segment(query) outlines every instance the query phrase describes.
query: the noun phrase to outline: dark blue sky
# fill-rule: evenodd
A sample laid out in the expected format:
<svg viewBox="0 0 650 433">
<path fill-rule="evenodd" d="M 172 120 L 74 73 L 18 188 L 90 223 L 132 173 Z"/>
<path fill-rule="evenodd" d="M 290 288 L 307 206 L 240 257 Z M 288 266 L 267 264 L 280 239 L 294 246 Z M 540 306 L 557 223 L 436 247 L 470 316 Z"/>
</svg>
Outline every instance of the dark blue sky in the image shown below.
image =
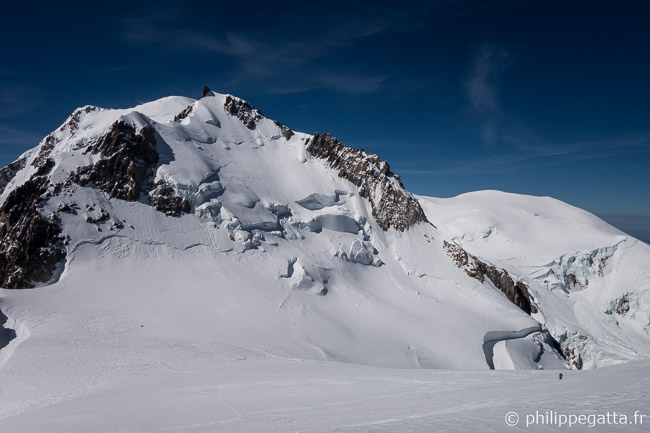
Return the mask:
<svg viewBox="0 0 650 433">
<path fill-rule="evenodd" d="M 402 176 L 409 191 L 443 197 L 485 188 L 555 197 L 595 213 L 640 238 L 650 239 L 650 1 L 449 1 L 427 2 L 216 2 L 106 2 L 102 3 L 14 2 L 4 5 L 0 21 L 2 59 L 0 66 L 0 164 L 5 165 L 61 123 L 78 106 L 125 107 L 172 94 L 198 97 L 203 85 L 247 99 L 271 117 L 303 132 L 331 132 L 346 144 L 378 153 Z"/>
</svg>

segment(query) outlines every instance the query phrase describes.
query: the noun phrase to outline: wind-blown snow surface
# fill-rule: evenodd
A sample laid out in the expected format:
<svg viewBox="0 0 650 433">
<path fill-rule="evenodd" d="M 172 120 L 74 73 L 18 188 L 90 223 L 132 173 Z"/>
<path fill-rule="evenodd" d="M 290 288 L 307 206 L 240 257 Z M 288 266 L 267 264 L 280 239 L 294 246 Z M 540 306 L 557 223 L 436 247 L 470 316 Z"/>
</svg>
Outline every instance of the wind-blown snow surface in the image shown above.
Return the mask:
<svg viewBox="0 0 650 433">
<path fill-rule="evenodd" d="M 467 239 L 482 236 L 484 222 L 516 237 L 527 231 L 513 215 L 482 213 L 462 226 L 467 209 L 450 201 L 421 198 L 431 224 L 421 222 L 403 231 L 378 228 L 367 200 L 361 197 L 358 187 L 306 152 L 307 133 L 286 134 L 286 128 L 260 115 L 242 119 L 224 109 L 229 97 L 212 93 L 198 101 L 174 96 L 126 110 L 85 109 L 53 134 L 51 182 L 68 185 L 45 202 L 45 211 L 59 216 L 66 240 L 66 261 L 55 284 L 28 290 L 1 290 L 0 307 L 16 336 L 0 353 L 0 428 L 4 431 L 287 431 L 391 430 L 391 417 L 406 428 L 427 428 L 440 407 L 448 422 L 467 394 L 520 402 L 522 394 L 511 385 L 527 379 L 539 385 L 543 402 L 557 398 L 556 373 L 507 375 L 399 370 L 429 368 L 475 370 L 494 368 L 567 369 L 548 340 L 545 326 L 588 354 L 587 367 L 647 357 L 647 248 L 591 216 L 564 205 L 540 206 L 531 199 L 530 206 L 542 221 L 571 220 L 540 227 L 562 240 L 551 244 L 541 235 L 531 254 L 524 238 L 497 242 L 483 250 Z M 112 198 L 91 182 L 82 186 L 67 181 L 76 169 L 96 163 L 101 157 L 85 149 L 102 137 L 117 120 L 139 129 L 153 128 L 160 160 L 153 180 L 167 184 L 189 203 L 190 212 L 170 217 L 152 207 L 146 196 L 133 202 Z M 451 239 L 530 284 L 540 311 L 531 317 L 513 304 L 487 280 L 484 285 L 456 266 L 442 245 Z M 24 155 L 27 163 L 6 186 L 0 201 L 31 177 L 46 141 Z M 637 381 L 647 381 L 639 366 L 615 371 L 629 391 L 628 409 L 641 400 Z M 568 262 L 585 259 L 570 282 L 590 285 L 579 293 L 563 287 Z M 609 377 L 589 372 L 580 384 L 595 378 L 586 392 L 596 395 L 611 385 Z M 492 201 L 496 209 L 519 206 L 516 198 Z M 614 289 L 593 279 L 593 273 L 617 282 Z M 493 416 L 489 404 L 477 413 Z M 564 401 L 579 401 L 577 390 Z M 501 430 L 501 413 L 492 426 Z M 77 212 L 60 211 L 76 204 Z"/>
<path fill-rule="evenodd" d="M 0 419 L 2 432 L 131 433 L 167 432 L 192 433 L 343 432 L 348 433 L 384 432 L 499 432 L 520 431 L 543 432 L 647 432 L 650 425 L 648 405 L 648 362 L 644 361 L 594 370 L 565 372 L 562 381 L 553 371 L 464 371 L 454 370 L 392 369 L 331 362 L 244 359 L 226 362 L 205 357 L 193 358 L 183 356 L 166 364 L 158 363 L 157 369 L 125 378 L 116 375 L 77 396 L 67 395 L 54 402 L 19 413 L 15 407 L 4 408 L 5 418 Z M 568 426 L 542 424 L 547 413 L 592 416 L 593 428 L 587 424 Z M 507 426 L 504 416 L 513 411 L 519 415 L 518 427 Z M 609 424 L 595 424 L 596 416 L 607 416 L 609 411 Z M 526 425 L 537 412 L 542 415 L 537 424 Z M 628 424 L 619 424 L 620 415 L 626 416 Z M 639 423 L 641 413 L 645 415 L 643 425 Z M 639 412 L 635 425 L 634 413 Z"/>
</svg>

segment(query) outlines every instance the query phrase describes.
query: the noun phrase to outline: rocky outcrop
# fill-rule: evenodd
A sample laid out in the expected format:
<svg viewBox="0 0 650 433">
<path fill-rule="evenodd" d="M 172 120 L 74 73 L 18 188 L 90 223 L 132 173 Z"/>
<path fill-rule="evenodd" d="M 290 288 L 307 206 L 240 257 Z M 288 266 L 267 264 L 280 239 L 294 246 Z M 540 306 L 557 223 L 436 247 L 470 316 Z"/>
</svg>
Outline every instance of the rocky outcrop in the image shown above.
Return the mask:
<svg viewBox="0 0 650 433">
<path fill-rule="evenodd" d="M 77 109 L 73 113 L 63 125 L 59 129 L 60 132 L 63 132 L 67 127 L 70 136 L 74 135 L 78 131 L 80 122 L 83 116 L 91 112 L 101 110 L 99 107 L 93 106 L 88 105 Z"/>
<path fill-rule="evenodd" d="M 577 332 L 572 332 L 565 330 L 564 332 L 558 333 L 555 336 L 561 349 L 560 352 L 565 359 L 568 366 L 572 369 L 581 370 L 586 367 L 587 369 L 595 367 L 594 360 L 594 354 L 592 348 L 594 344 L 591 337 Z"/>
<path fill-rule="evenodd" d="M 581 356 L 579 352 L 574 348 L 569 347 L 565 347 L 563 351 L 561 352 L 565 359 L 568 365 L 573 369 L 582 370 L 583 368 L 583 361 Z"/>
<path fill-rule="evenodd" d="M 149 126 L 145 126 L 138 132 L 135 127 L 124 121 L 118 121 L 113 124 L 107 134 L 87 147 L 84 153 L 98 154 L 106 157 L 93 165 L 79 168 L 71 177 L 72 181 L 82 186 L 92 183 L 98 188 L 114 198 L 133 201 L 138 200 L 145 189 L 145 185 L 158 162 L 159 156 L 155 148 L 156 144 L 154 129 Z"/>
<path fill-rule="evenodd" d="M 31 166 L 37 168 L 43 165 L 47 160 L 50 156 L 55 145 L 57 141 L 51 133 L 39 143 L 39 150 L 38 154 L 34 160 L 32 161 Z"/>
<path fill-rule="evenodd" d="M 156 188 L 150 192 L 150 200 L 152 205 L 159 211 L 164 213 L 169 216 L 179 217 L 184 212 L 189 213 L 191 209 L 190 203 L 187 199 L 175 195 L 175 191 L 172 185 L 163 180 L 159 180 L 156 184 Z"/>
<path fill-rule="evenodd" d="M 568 273 L 565 277 L 565 288 L 569 291 L 577 291 L 585 289 L 589 285 L 589 280 L 587 279 L 584 280 L 584 283 L 580 281 L 576 275 L 572 273 Z"/>
<path fill-rule="evenodd" d="M 72 202 L 67 202 L 69 203 L 64 203 L 60 204 L 57 210 L 57 212 L 61 212 L 73 215 L 77 215 L 77 211 L 79 210 L 79 206 L 76 203 Z"/>
<path fill-rule="evenodd" d="M 0 287 L 15 289 L 29 288 L 56 281 L 66 257 L 65 241 L 57 214 L 61 212 L 75 215 L 80 207 L 75 203 L 61 203 L 55 213 L 46 214 L 42 202 L 61 192 L 62 185 L 51 185 L 49 178 L 54 166 L 53 160 L 48 158 L 57 142 L 56 134 L 50 134 L 41 144 L 38 155 L 32 163 L 38 170 L 28 181 L 11 191 L 0 209 Z M 105 135 L 85 146 L 84 153 L 102 157 L 95 164 L 78 168 L 68 176 L 68 184 L 73 182 L 81 186 L 91 185 L 114 198 L 132 201 L 138 200 L 151 189 L 151 178 L 159 160 L 154 129 L 148 125 L 138 131 L 134 126 L 124 121 L 116 121 Z M 183 198 L 173 196 L 173 190 L 159 184 L 152 196 L 152 206 L 168 215 L 178 216 L 182 211 L 189 211 L 189 203 Z M 75 134 L 82 114 L 93 111 L 94 107 L 86 107 L 75 112 L 58 132 L 66 128 L 70 134 Z M 19 160 L 0 171 L 0 181 L 4 181 L 3 188 L 25 164 L 25 160 Z M 86 223 L 98 224 L 109 220 L 110 215 L 102 209 L 98 214 L 86 215 Z"/>
<path fill-rule="evenodd" d="M 12 340 L 16 337 L 16 333 L 14 329 L 9 328 L 5 327 L 5 325 L 8 319 L 6 315 L 0 310 L 0 349 L 6 346 Z"/>
<path fill-rule="evenodd" d="M 265 118 L 264 114 L 259 110 L 246 101 L 228 95 L 225 100 L 224 107 L 229 114 L 236 117 L 249 129 L 253 130 L 257 127 L 257 122 Z M 277 121 L 273 121 L 278 128 L 280 128 L 282 136 L 288 140 L 294 135 L 294 132 L 288 127 Z"/>
<path fill-rule="evenodd" d="M 326 133 L 322 135 L 316 134 L 307 141 L 307 152 L 311 157 L 324 159 L 330 167 L 338 171 L 338 175 L 356 185 L 359 189 L 359 194 L 369 201 L 374 218 L 381 229 L 385 231 L 392 227 L 397 230 L 402 231 L 418 223 L 428 221 L 418 201 L 409 193 L 405 190 L 400 178 L 391 171 L 387 162 L 383 161 L 375 154 L 368 154 L 363 150 L 346 147 L 336 138 Z"/>
<path fill-rule="evenodd" d="M 628 300 L 624 300 L 621 304 L 616 310 L 616 313 L 622 316 L 624 316 L 629 312 L 630 308 L 629 302 Z"/>
<path fill-rule="evenodd" d="M 449 255 L 456 263 L 458 267 L 462 269 L 472 278 L 473 278 L 484 284 L 486 277 L 496 287 L 505 294 L 510 301 L 528 314 L 532 314 L 537 313 L 537 309 L 531 301 L 529 291 L 527 285 L 520 281 L 515 281 L 507 271 L 485 263 L 473 256 L 468 254 L 465 250 L 458 246 L 443 240 L 443 246 Z"/>
<path fill-rule="evenodd" d="M 256 122 L 264 118 L 264 116 L 261 111 L 254 107 L 249 103 L 243 100 L 227 95 L 225 100 L 224 107 L 229 114 L 236 117 L 249 129 L 254 130 L 256 127 Z"/>
<path fill-rule="evenodd" d="M 46 215 L 41 214 L 43 200 L 47 199 L 50 185 L 48 176 L 54 165 L 53 160 L 46 160 L 30 179 L 10 193 L 0 209 L 0 287 L 12 289 L 20 289 L 34 287 L 40 283 L 46 283 L 57 278 L 60 263 L 64 261 L 66 254 L 62 232 L 58 219 L 54 214 Z"/>
<path fill-rule="evenodd" d="M 5 167 L 0 170 L 0 194 L 2 194 L 8 184 L 16 175 L 16 174 L 26 166 L 26 158 L 22 158 L 18 160 L 11 163 Z"/>
<path fill-rule="evenodd" d="M 275 125 L 279 127 L 283 136 L 286 140 L 289 140 L 294 134 L 294 133 L 291 128 L 288 127 L 277 121 L 274 121 Z"/>
<path fill-rule="evenodd" d="M 55 145 L 61 141 L 61 137 L 66 135 L 66 131 L 68 136 L 74 136 L 77 132 L 82 118 L 88 113 L 101 110 L 101 108 L 93 106 L 87 106 L 76 109 L 64 123 L 60 126 L 58 130 L 50 134 L 39 143 L 39 152 L 36 158 L 32 161 L 31 165 L 37 168 L 43 165 L 44 162 L 50 157 Z"/>
<path fill-rule="evenodd" d="M 88 215 L 86 218 L 86 222 L 92 224 L 96 224 L 104 222 L 109 220 L 110 219 L 110 215 L 108 213 L 105 209 L 99 209 L 99 212 L 95 215 Z"/>
<path fill-rule="evenodd" d="M 631 301 L 635 303 L 635 307 L 638 307 L 638 299 L 632 299 L 636 297 L 632 293 L 628 292 L 621 297 L 614 300 L 610 302 L 609 306 L 606 310 L 605 313 L 609 315 L 613 315 L 615 313 L 620 316 L 626 316 L 630 312 L 631 306 Z"/>
<path fill-rule="evenodd" d="M 523 282 L 514 280 L 507 271 L 495 267 L 479 261 L 479 269 L 498 289 L 502 291 L 511 302 L 528 314 L 536 313 L 537 310 L 531 303 L 529 292 L 527 285 Z"/>
<path fill-rule="evenodd" d="M 477 263 L 478 261 L 475 257 L 470 255 L 462 248 L 459 246 L 443 240 L 443 246 L 449 256 L 453 259 L 457 266 L 465 271 L 467 275 L 483 283 L 485 279 Z"/>
<path fill-rule="evenodd" d="M 190 115 L 192 113 L 193 109 L 193 105 L 189 105 L 174 117 L 173 120 L 174 122 L 178 122 L 184 119 Z"/>
</svg>

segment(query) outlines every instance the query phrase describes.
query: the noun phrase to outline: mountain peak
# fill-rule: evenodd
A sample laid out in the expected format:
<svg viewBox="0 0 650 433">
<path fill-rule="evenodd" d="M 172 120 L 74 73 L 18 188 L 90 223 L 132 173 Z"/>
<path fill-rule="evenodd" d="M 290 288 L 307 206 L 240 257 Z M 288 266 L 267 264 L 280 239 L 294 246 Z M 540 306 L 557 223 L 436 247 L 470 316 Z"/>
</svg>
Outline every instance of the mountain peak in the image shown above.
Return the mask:
<svg viewBox="0 0 650 433">
<path fill-rule="evenodd" d="M 42 241 L 34 254 L 8 262 L 4 271 L 0 270 L 0 284 L 14 289 L 55 282 L 64 257 L 74 246 L 62 247 L 61 240 L 69 238 L 66 220 L 78 218 L 81 224 L 93 224 L 100 232 L 125 230 L 123 219 L 113 213 L 102 197 L 149 205 L 169 218 L 186 215 L 224 225 L 243 250 L 260 247 L 264 230 L 286 233 L 289 226 L 319 231 L 324 227 L 356 233 L 369 220 L 374 220 L 378 229 L 403 231 L 416 224 L 427 220 L 417 200 L 405 190 L 400 180 L 377 155 L 346 147 L 329 134 L 298 134 L 279 122 L 271 120 L 250 103 L 234 96 L 214 93 L 206 85 L 203 98 L 197 101 L 167 98 L 126 110 L 110 110 L 87 106 L 75 110 L 62 126 L 44 139 L 30 154 L 0 171 L 5 188 L 4 215 L 2 237 L 8 256 L 25 249 L 23 243 L 35 237 Z M 316 182 L 318 197 L 336 196 L 335 219 L 325 215 L 299 215 L 307 205 L 299 205 L 311 192 L 301 192 L 294 180 L 308 181 Z M 13 276 L 15 268 L 44 267 L 39 277 L 28 273 L 20 278 Z M 39 226 L 44 229 L 28 235 L 27 221 L 39 221 L 42 214 L 48 215 Z M 339 179 L 340 187 L 332 191 L 324 174 L 331 171 Z M 354 208 L 346 208 L 340 200 L 344 196 L 358 196 Z M 272 162 L 285 167 L 285 172 L 280 172 L 268 164 Z M 225 166 L 237 166 L 238 170 L 228 174 Z M 264 185 L 253 179 L 264 173 Z M 318 198 L 319 203 L 329 202 L 330 198 Z M 262 195 L 258 192 L 261 187 L 268 191 Z M 344 215 L 353 209 L 354 215 Z M 287 174 L 294 178 L 288 183 Z M 215 98 L 204 98 L 209 93 Z"/>
<path fill-rule="evenodd" d="M 201 98 L 208 96 L 208 94 L 212 92 L 212 90 L 206 85 L 205 85 L 202 92 Z"/>
<path fill-rule="evenodd" d="M 172 96 L 126 109 L 79 108 L 34 148 L 0 171 L 0 286 L 15 289 L 52 285 L 66 288 L 76 296 L 118 294 L 103 301 L 128 315 L 120 301 L 137 293 L 143 308 L 156 310 L 151 329 L 188 326 L 209 341 L 227 341 L 297 357 L 340 360 L 396 367 L 489 368 L 589 368 L 634 358 L 638 352 L 650 353 L 647 336 L 647 295 L 650 283 L 638 264 L 650 256 L 647 247 L 609 229 L 595 217 L 553 200 L 489 192 L 458 197 L 459 206 L 434 205 L 432 198 L 416 198 L 378 155 L 347 147 L 330 133 L 303 134 L 265 116 L 256 106 L 235 96 L 206 91 L 201 99 Z M 577 230 L 586 230 L 585 241 L 573 243 Z M 476 219 L 484 200 L 486 204 L 486 221 Z M 538 236 L 522 228 L 544 224 Z M 181 318 L 182 324 L 157 321 L 170 316 Z M 455 209 L 463 210 L 450 219 L 444 217 Z M 169 304 L 158 299 L 170 295 Z"/>
</svg>

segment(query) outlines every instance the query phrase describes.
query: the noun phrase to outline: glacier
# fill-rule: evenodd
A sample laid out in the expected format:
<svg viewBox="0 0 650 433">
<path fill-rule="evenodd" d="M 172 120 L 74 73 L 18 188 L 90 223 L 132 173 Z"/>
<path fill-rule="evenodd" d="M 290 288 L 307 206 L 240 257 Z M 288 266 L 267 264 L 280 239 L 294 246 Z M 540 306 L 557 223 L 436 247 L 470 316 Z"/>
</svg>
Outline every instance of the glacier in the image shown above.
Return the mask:
<svg viewBox="0 0 650 433">
<path fill-rule="evenodd" d="M 273 120 L 245 100 L 207 90 L 202 98 L 168 97 L 128 109 L 81 108 L 31 150 L 0 172 L 1 233 L 0 305 L 8 338 L 0 352 L 0 425 L 6 431 L 272 431 L 424 431 L 434 425 L 462 430 L 485 416 L 494 432 L 505 428 L 500 411 L 519 407 L 525 394 L 515 383 L 527 380 L 541 406 L 557 408 L 560 403 L 575 404 L 612 388 L 629 396 L 625 410 L 641 409 L 650 347 L 650 247 L 584 211 L 553 199 L 485 191 L 444 199 L 412 195 L 385 161 L 366 151 L 348 148 L 328 134 L 304 134 Z M 454 427 L 454 415 L 463 407 L 473 414 Z M 597 401 L 603 409 L 617 400 L 612 397 Z M 557 384 L 558 369 L 568 377 Z M 126 413 L 121 419 L 109 419 L 116 412 Z"/>
</svg>

